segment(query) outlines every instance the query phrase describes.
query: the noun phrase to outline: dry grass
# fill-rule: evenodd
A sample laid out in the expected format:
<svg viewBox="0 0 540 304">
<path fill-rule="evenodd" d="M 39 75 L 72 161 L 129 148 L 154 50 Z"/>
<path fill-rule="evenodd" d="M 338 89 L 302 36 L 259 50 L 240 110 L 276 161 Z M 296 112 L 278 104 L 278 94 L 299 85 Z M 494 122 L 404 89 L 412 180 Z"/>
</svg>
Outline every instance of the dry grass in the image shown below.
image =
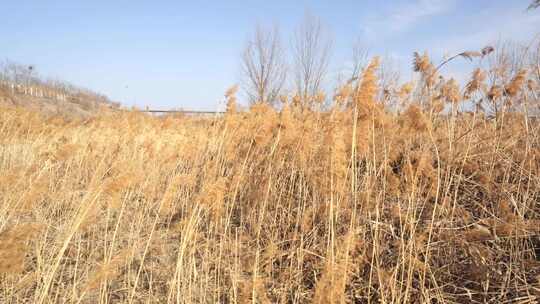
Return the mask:
<svg viewBox="0 0 540 304">
<path fill-rule="evenodd" d="M 134 112 L 108 113 L 86 120 L 50 119 L 25 109 L 6 107 L 0 109 L 0 303 L 171 303 L 467 303 L 534 303 L 540 299 L 540 132 L 538 123 L 514 109 L 524 105 L 528 75 L 520 71 L 505 83 L 485 83 L 485 71 L 477 70 L 463 92 L 454 80 L 438 80 L 428 56 L 415 56 L 415 69 L 424 75 L 419 83 L 410 82 L 395 90 L 400 111 L 390 111 L 377 102 L 377 60 L 372 61 L 360 79 L 337 90 L 332 107 L 323 112 L 306 109 L 298 96 L 282 97 L 283 107 L 278 111 L 261 103 L 242 113 L 236 110 L 235 88 L 227 92 L 228 112 L 224 117 L 202 121 L 184 117 L 152 117 Z M 497 106 L 496 117 L 490 118 L 483 112 L 460 113 L 459 104 L 475 95 L 489 96 L 495 84 L 502 88 L 500 94 L 484 101 Z M 452 109 L 441 113 L 441 106 Z"/>
</svg>

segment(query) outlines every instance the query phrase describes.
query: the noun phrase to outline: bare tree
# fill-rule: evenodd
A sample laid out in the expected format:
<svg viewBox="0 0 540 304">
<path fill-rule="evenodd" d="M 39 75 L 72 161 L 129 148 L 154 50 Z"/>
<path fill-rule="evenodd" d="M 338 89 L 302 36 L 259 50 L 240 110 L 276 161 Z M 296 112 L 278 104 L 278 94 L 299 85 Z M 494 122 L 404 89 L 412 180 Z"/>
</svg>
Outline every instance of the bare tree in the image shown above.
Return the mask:
<svg viewBox="0 0 540 304">
<path fill-rule="evenodd" d="M 330 36 L 323 26 L 319 19 L 307 13 L 304 20 L 295 33 L 293 45 L 293 57 L 295 65 L 295 83 L 296 91 L 303 102 L 308 102 L 310 97 L 317 95 L 322 90 L 322 84 L 327 73 L 331 53 L 332 41 Z"/>
<path fill-rule="evenodd" d="M 352 64 L 351 68 L 352 68 L 350 77 L 350 81 L 358 79 L 360 75 L 369 62 L 369 50 L 358 40 L 353 46 L 352 51 L 351 64 Z"/>
<path fill-rule="evenodd" d="M 242 67 L 245 82 L 244 89 L 248 97 L 250 104 L 261 102 L 275 105 L 279 97 L 283 90 L 286 78 L 286 64 L 284 58 L 284 53 L 281 42 L 279 30 L 276 26 L 271 30 L 266 30 L 258 26 L 255 32 L 251 39 L 247 42 L 242 59 Z"/>
<path fill-rule="evenodd" d="M 381 60 L 380 66 L 378 70 L 378 75 L 379 85 L 380 89 L 378 98 L 386 107 L 394 109 L 398 108 L 398 101 L 395 97 L 393 93 L 396 92 L 398 85 L 400 81 L 400 74 L 397 62 L 394 58 L 389 55 L 385 55 Z"/>
</svg>

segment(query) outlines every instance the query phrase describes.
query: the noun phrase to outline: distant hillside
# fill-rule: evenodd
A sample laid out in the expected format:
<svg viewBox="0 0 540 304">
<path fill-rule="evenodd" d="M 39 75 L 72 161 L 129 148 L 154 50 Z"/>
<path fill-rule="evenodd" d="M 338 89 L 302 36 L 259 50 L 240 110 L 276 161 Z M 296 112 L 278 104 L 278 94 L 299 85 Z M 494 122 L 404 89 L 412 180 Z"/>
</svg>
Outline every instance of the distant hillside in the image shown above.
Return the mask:
<svg viewBox="0 0 540 304">
<path fill-rule="evenodd" d="M 10 62 L 0 63 L 0 105 L 20 106 L 40 111 L 49 114 L 57 114 L 71 116 L 85 117 L 105 108 L 118 108 L 120 104 L 109 100 L 106 96 L 68 83 L 63 81 L 45 79 L 38 75 L 33 66 L 25 66 Z"/>
</svg>

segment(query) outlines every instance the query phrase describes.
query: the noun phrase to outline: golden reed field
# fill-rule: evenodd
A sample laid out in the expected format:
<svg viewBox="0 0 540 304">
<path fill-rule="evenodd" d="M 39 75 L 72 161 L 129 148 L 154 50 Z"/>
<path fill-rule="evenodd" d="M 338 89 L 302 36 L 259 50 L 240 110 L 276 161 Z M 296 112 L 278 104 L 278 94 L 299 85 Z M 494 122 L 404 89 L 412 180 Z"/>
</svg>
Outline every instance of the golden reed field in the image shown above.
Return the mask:
<svg viewBox="0 0 540 304">
<path fill-rule="evenodd" d="M 153 116 L 135 111 L 106 110 L 88 119 L 48 116 L 19 107 L 0 108 L 0 303 L 537 303 L 540 299 L 540 127 L 538 121 L 538 76 L 534 68 L 475 69 L 466 85 L 442 77 L 426 55 L 415 54 L 414 66 L 419 79 L 391 89 L 378 87 L 379 60 L 375 57 L 358 78 L 343 84 L 329 98 L 320 94 L 311 97 L 283 96 L 277 108 L 259 102 L 244 111 L 236 107 L 235 87 L 227 92 L 227 113 L 220 117 L 204 118 L 177 115 Z M 464 52 L 463 57 L 480 56 Z M 476 106 L 463 106 L 473 100 Z"/>
</svg>

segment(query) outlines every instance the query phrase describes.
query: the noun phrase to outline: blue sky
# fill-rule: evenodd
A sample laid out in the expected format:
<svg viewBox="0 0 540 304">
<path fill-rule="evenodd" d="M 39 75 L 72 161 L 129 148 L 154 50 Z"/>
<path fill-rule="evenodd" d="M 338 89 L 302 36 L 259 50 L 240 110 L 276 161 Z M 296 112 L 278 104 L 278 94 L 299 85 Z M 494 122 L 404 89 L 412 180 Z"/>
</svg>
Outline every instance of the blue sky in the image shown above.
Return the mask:
<svg viewBox="0 0 540 304">
<path fill-rule="evenodd" d="M 531 0 L 421 0 L 399 1 L 186 1 L 133 1 L 4 0 L 0 7 L 0 59 L 8 59 L 26 64 L 34 64 L 42 75 L 62 79 L 103 93 L 127 105 L 149 106 L 153 108 L 181 108 L 204 110 L 220 108 L 226 88 L 240 81 L 239 58 L 247 38 L 257 24 L 266 25 L 278 24 L 287 44 L 292 33 L 307 11 L 319 17 L 333 35 L 334 46 L 329 82 L 345 66 L 355 41 L 359 41 L 374 54 L 391 57 L 403 79 L 411 78 L 410 65 L 412 52 L 427 50 L 437 62 L 445 55 L 467 50 L 475 50 L 501 39 L 509 39 L 516 42 L 527 42 L 540 32 L 540 10 L 525 11 Z M 458 63 L 445 71 L 460 79 L 470 72 Z"/>
</svg>

